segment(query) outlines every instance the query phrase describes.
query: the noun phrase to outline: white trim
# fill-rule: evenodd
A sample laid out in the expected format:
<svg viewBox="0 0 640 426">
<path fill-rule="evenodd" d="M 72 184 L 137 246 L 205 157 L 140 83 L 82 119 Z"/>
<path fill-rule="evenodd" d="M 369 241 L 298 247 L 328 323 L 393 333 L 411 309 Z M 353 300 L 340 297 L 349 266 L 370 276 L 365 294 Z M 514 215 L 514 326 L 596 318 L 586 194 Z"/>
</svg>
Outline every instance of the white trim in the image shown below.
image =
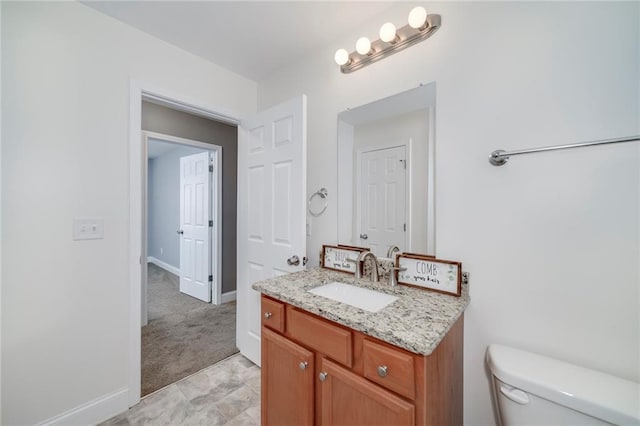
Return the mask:
<svg viewBox="0 0 640 426">
<path fill-rule="evenodd" d="M 141 143 L 141 113 L 143 86 L 140 82 L 131 79 L 130 85 L 129 149 L 130 187 L 129 203 L 130 207 L 129 228 L 129 288 L 130 312 L 129 323 L 130 327 L 129 344 L 129 368 L 128 381 L 129 387 L 128 400 L 129 406 L 133 406 L 140 401 L 141 387 L 141 327 L 142 323 L 141 312 L 141 286 L 142 281 L 141 248 L 143 235 L 142 224 L 143 205 L 141 201 L 142 193 L 142 152 L 144 144 Z"/>
<path fill-rule="evenodd" d="M 144 130 L 141 131 L 147 138 L 159 140 L 163 142 L 168 142 L 198 148 L 207 151 L 215 151 L 222 150 L 222 146 L 211 143 L 208 143 L 184 138 L 173 136 L 155 132 Z"/>
<path fill-rule="evenodd" d="M 141 386 L 141 305 L 142 261 L 142 216 L 143 212 L 142 197 L 143 148 L 141 108 L 143 97 L 153 102 L 171 106 L 175 108 L 180 105 L 192 112 L 232 124 L 238 125 L 240 120 L 236 118 L 239 114 L 227 113 L 225 108 L 210 105 L 206 102 L 197 101 L 181 94 L 177 94 L 149 83 L 134 78 L 130 80 L 129 137 L 129 291 L 130 306 L 129 311 L 129 340 L 128 401 L 130 407 L 140 402 Z"/>
<path fill-rule="evenodd" d="M 180 274 L 180 269 L 176 267 L 158 259 L 152 256 L 148 256 L 147 261 L 148 263 L 152 263 L 161 268 L 175 275 L 179 276 Z"/>
<path fill-rule="evenodd" d="M 229 115 L 225 113 L 218 113 L 201 108 L 192 103 L 185 103 L 171 99 L 170 97 L 155 94 L 146 91 L 143 94 L 143 100 L 159 105 L 167 107 L 194 115 L 236 126 L 239 124 L 239 120 L 233 118 Z"/>
<path fill-rule="evenodd" d="M 97 424 L 107 420 L 127 410 L 128 406 L 127 400 L 129 391 L 126 387 L 97 398 L 39 423 L 38 426 L 69 425 L 80 425 Z"/>
<path fill-rule="evenodd" d="M 148 268 L 144 265 L 142 261 L 147 255 L 148 229 L 147 223 L 148 215 L 148 144 L 143 133 L 142 135 L 141 142 L 142 155 L 141 173 L 142 179 L 142 211 L 141 215 L 142 219 L 141 238 L 140 272 L 141 276 L 140 281 L 140 314 L 142 327 L 148 325 Z"/>
<path fill-rule="evenodd" d="M 235 289 L 234 291 L 226 292 L 221 294 L 221 304 L 227 303 L 232 301 L 236 300 L 237 296 L 237 293 Z"/>
</svg>

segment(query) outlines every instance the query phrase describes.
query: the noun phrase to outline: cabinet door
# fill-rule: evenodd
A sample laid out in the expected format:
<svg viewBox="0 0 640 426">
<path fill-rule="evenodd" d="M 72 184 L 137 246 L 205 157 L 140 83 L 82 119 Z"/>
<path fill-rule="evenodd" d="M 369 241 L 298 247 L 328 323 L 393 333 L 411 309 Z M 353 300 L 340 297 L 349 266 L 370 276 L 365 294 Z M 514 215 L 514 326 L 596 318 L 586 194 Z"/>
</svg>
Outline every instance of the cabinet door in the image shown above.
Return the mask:
<svg viewBox="0 0 640 426">
<path fill-rule="evenodd" d="M 261 416 L 262 424 L 271 426 L 282 425 L 300 426 L 313 424 L 314 412 L 314 357 L 313 353 L 296 344 L 263 326 L 261 343 L 262 347 L 261 394 Z"/>
<path fill-rule="evenodd" d="M 322 359 L 319 370 L 319 378 L 322 382 L 321 389 L 321 422 L 322 426 L 355 425 L 415 425 L 415 414 L 414 405 L 396 396 L 390 392 L 326 359 Z"/>
</svg>

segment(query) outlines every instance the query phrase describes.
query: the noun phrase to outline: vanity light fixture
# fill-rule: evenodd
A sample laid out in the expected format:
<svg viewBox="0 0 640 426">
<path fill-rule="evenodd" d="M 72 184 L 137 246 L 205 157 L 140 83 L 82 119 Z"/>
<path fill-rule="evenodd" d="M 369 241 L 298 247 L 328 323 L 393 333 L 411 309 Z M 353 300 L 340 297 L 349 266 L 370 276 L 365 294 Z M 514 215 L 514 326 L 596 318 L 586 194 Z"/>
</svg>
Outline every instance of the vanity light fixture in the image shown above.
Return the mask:
<svg viewBox="0 0 640 426">
<path fill-rule="evenodd" d="M 367 37 L 360 37 L 356 43 L 356 51 L 349 53 L 344 48 L 336 51 L 334 58 L 343 73 L 350 73 L 428 38 L 441 27 L 441 16 L 437 14 L 428 14 L 423 7 L 419 6 L 411 10 L 408 17 L 408 24 L 398 29 L 392 23 L 388 22 L 382 25 L 379 32 L 380 39 L 371 42 Z"/>
</svg>

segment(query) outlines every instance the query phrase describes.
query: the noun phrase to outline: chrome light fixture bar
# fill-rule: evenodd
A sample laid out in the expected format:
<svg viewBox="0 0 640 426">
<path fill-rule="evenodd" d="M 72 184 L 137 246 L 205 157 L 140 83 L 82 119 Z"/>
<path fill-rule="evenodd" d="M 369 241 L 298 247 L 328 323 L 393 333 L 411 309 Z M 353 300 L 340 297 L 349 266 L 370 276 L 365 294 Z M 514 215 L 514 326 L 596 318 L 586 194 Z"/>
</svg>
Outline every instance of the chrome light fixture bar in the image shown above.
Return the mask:
<svg viewBox="0 0 640 426">
<path fill-rule="evenodd" d="M 428 38 L 436 32 L 441 27 L 441 16 L 437 14 L 427 14 L 425 8 L 417 7 L 411 10 L 408 19 L 408 24 L 396 30 L 394 24 L 386 23 L 380 28 L 380 39 L 371 42 L 365 37 L 361 37 L 356 44 L 356 51 L 349 53 L 344 49 L 339 49 L 335 55 L 335 60 L 340 67 L 342 73 L 350 73 L 382 59 Z"/>
</svg>

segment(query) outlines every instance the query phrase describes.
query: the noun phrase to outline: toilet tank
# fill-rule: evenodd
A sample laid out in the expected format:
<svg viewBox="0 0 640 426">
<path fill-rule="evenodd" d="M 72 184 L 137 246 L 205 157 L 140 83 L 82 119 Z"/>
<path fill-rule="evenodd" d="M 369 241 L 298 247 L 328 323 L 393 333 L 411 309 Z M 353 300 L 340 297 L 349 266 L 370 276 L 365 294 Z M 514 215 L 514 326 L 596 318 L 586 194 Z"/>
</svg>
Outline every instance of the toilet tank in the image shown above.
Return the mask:
<svg viewBox="0 0 640 426">
<path fill-rule="evenodd" d="M 640 425 L 640 384 L 551 358 L 504 346 L 492 344 L 487 349 L 486 360 L 492 374 L 493 388 L 500 425 L 515 425 Z"/>
</svg>

